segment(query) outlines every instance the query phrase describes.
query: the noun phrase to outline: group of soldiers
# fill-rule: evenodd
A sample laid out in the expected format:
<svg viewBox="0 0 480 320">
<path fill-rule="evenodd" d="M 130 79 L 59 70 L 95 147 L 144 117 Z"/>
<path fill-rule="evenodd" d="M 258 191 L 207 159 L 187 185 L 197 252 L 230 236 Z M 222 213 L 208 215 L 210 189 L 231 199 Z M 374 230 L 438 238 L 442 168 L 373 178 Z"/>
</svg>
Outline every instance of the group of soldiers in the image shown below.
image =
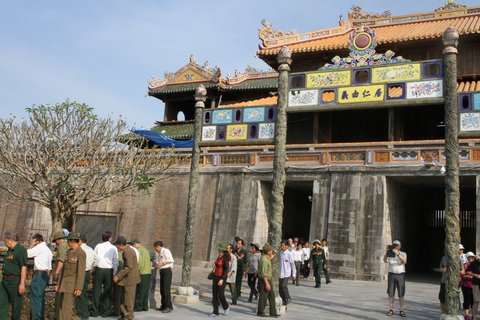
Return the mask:
<svg viewBox="0 0 480 320">
<path fill-rule="evenodd" d="M 30 320 L 44 319 L 45 309 L 45 289 L 50 285 L 55 287 L 55 319 L 87 319 L 91 316 L 119 316 L 119 319 L 133 319 L 135 311 L 148 311 L 148 300 L 150 291 L 152 270 L 159 269 L 161 277 L 160 284 L 162 295 L 162 305 L 158 310 L 165 313 L 173 310 L 170 293 L 172 276 L 173 260 L 170 250 L 163 247 L 162 241 L 154 242 L 154 256 L 135 239 L 128 242 L 125 237 L 119 235 L 112 244 L 112 233 L 106 230 L 102 235 L 102 242 L 93 249 L 87 245 L 85 235 L 75 231 L 68 233 L 57 231 L 51 241 L 56 244 L 56 262 L 52 269 L 53 254 L 42 235 L 37 233 L 30 240 L 28 250 L 18 242 L 18 236 L 11 232 L 5 232 L 3 239 L 8 249 L 5 254 L 0 287 L 0 319 L 7 319 L 9 310 L 11 307 L 11 319 L 20 320 L 27 276 L 27 259 L 34 258 L 34 264 L 30 289 Z M 93 292 L 91 297 L 87 295 L 88 287 L 93 282 Z"/>
</svg>

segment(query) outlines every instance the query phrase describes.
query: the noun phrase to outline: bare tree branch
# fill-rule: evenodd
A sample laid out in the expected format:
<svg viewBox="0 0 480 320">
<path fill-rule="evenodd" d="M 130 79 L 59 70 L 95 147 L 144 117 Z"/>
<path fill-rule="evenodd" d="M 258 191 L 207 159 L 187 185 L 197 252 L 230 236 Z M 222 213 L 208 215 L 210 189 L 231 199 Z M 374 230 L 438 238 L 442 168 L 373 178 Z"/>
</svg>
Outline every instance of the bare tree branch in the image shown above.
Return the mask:
<svg viewBox="0 0 480 320">
<path fill-rule="evenodd" d="M 37 203 L 50 209 L 54 229 L 60 228 L 62 223 L 73 214 L 78 206 L 102 200 L 129 191 L 147 191 L 155 182 L 169 177 L 169 168 L 177 160 L 171 150 L 161 149 L 147 150 L 136 147 L 132 144 L 121 143 L 119 139 L 128 129 L 126 122 L 122 119 L 114 120 L 110 117 L 102 119 L 93 114 L 92 109 L 88 105 L 67 101 L 59 104 L 34 106 L 28 109 L 28 118 L 18 121 L 14 118 L 0 119 L 0 188 L 11 198 Z"/>
</svg>

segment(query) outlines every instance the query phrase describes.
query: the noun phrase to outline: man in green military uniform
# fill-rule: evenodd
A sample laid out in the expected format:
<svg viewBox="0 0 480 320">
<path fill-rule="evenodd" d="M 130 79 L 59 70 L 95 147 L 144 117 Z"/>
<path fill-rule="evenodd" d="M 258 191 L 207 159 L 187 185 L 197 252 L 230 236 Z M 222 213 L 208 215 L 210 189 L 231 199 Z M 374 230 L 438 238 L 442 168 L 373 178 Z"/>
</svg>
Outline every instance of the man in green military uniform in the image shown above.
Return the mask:
<svg viewBox="0 0 480 320">
<path fill-rule="evenodd" d="M 69 249 L 66 256 L 62 270 L 62 276 L 60 282 L 57 287 L 57 292 L 60 292 L 61 302 L 59 306 L 60 311 L 59 316 L 61 320 L 68 319 L 76 320 L 80 318 L 75 307 L 75 299 L 81 296 L 84 284 L 86 265 L 86 255 L 80 246 L 80 240 L 81 236 L 79 232 L 71 232 L 67 238 Z"/>
<path fill-rule="evenodd" d="M 314 248 L 311 250 L 310 255 L 308 262 L 310 265 L 313 261 L 313 267 L 316 285 L 315 284 L 315 288 L 320 288 L 321 284 L 321 275 L 326 258 L 324 249 L 321 247 L 321 243 L 320 240 L 314 240 L 313 242 Z"/>
<path fill-rule="evenodd" d="M 139 264 L 140 278 L 141 282 L 137 286 L 136 290 L 135 307 L 135 311 L 148 311 L 148 301 L 150 289 L 151 273 L 152 268 L 152 264 L 149 251 L 136 239 L 135 239 L 130 242 L 139 252 Z"/>
<path fill-rule="evenodd" d="M 280 316 L 277 314 L 275 300 L 275 294 L 272 285 L 272 265 L 271 261 L 274 256 L 274 254 L 272 246 L 266 243 L 263 247 L 263 254 L 259 262 L 258 276 L 259 294 L 260 292 L 257 312 L 257 316 L 264 317 L 268 317 L 264 312 L 268 299 L 269 307 L 269 313 L 270 317 L 276 317 Z"/>
<path fill-rule="evenodd" d="M 7 319 L 9 304 L 12 308 L 12 320 L 21 320 L 21 311 L 23 303 L 23 295 L 25 292 L 25 283 L 27 267 L 27 252 L 25 248 L 18 243 L 18 236 L 15 234 L 7 231 L 4 235 L 3 239 L 8 249 L 4 258 L 3 277 L 0 286 L 0 319 Z"/>
<path fill-rule="evenodd" d="M 62 268 L 63 268 L 66 255 L 69 248 L 67 244 L 66 237 L 63 231 L 59 230 L 60 231 L 55 232 L 52 238 L 52 242 L 56 244 L 56 252 L 55 256 L 56 260 L 56 263 L 53 269 L 52 282 L 57 284 L 61 281 L 61 277 L 60 279 Z M 55 304 L 57 307 L 60 303 L 60 295 L 57 291 L 55 294 Z M 58 320 L 59 318 L 59 308 L 55 308 L 55 319 Z"/>
</svg>

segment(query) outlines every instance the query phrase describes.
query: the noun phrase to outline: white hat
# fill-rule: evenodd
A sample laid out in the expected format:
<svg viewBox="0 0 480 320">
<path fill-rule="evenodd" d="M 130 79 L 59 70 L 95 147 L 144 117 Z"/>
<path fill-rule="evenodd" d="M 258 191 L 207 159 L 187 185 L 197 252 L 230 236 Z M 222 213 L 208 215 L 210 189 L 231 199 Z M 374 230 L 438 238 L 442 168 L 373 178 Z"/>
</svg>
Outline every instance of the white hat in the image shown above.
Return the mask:
<svg viewBox="0 0 480 320">
<path fill-rule="evenodd" d="M 401 244 L 399 240 L 394 240 L 396 241 L 392 241 L 394 242 L 391 244 L 396 245 L 400 246 Z"/>
<path fill-rule="evenodd" d="M 474 253 L 472 252 L 467 252 L 466 254 L 466 258 L 472 257 L 476 257 Z"/>
<path fill-rule="evenodd" d="M 459 244 L 459 249 L 465 249 L 463 245 L 461 244 Z"/>
</svg>

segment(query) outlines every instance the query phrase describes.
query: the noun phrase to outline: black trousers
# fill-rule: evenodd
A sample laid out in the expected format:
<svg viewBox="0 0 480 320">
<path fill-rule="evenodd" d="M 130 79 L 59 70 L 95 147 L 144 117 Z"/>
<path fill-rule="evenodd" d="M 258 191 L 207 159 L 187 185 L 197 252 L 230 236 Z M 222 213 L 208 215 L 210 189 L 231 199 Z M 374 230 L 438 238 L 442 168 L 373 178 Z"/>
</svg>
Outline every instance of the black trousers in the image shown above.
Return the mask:
<svg viewBox="0 0 480 320">
<path fill-rule="evenodd" d="M 166 309 L 173 309 L 173 307 L 171 297 L 171 292 L 172 272 L 172 268 L 163 268 L 165 269 L 160 269 L 160 282 L 161 304 L 161 308 Z"/>
<path fill-rule="evenodd" d="M 285 305 L 291 300 L 291 298 L 289 294 L 288 286 L 288 282 L 289 278 L 280 278 L 279 281 L 279 294 L 282 299 L 282 304 Z"/>
<path fill-rule="evenodd" d="M 237 262 L 236 281 L 235 280 L 236 290 L 236 296 L 237 298 L 241 296 L 241 289 L 242 283 L 244 270 L 243 272 L 244 267 L 242 263 Z"/>
<path fill-rule="evenodd" d="M 221 278 L 215 275 L 214 276 L 212 282 L 212 290 L 213 310 L 213 314 L 219 315 L 219 304 L 221 304 L 223 309 L 225 310 L 229 308 L 229 305 L 225 297 L 225 292 L 226 284 L 227 284 L 225 280 L 222 282 L 222 286 L 219 286 L 218 283 Z"/>
<path fill-rule="evenodd" d="M 257 288 L 256 284 L 258 277 L 258 275 L 254 273 L 248 273 L 248 277 L 247 280 L 250 291 L 249 300 L 252 300 L 254 295 L 257 295 L 259 291 L 258 290 L 258 286 Z"/>
</svg>

